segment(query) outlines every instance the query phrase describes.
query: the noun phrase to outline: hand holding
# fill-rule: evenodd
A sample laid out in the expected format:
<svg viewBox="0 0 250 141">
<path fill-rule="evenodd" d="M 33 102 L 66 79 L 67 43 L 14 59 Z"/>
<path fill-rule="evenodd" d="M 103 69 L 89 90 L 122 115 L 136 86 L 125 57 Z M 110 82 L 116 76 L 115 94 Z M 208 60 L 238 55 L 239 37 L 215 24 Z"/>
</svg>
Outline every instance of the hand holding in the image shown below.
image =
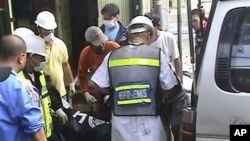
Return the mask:
<svg viewBox="0 0 250 141">
<path fill-rule="evenodd" d="M 56 113 L 56 114 L 62 122 L 64 125 L 68 120 L 68 118 L 64 111 L 63 112 L 62 108 L 61 108 L 57 110 Z"/>
<path fill-rule="evenodd" d="M 88 104 L 93 104 L 98 101 L 96 99 L 94 96 L 90 95 L 90 93 L 89 92 L 85 92 L 84 95 L 85 98 Z"/>
</svg>

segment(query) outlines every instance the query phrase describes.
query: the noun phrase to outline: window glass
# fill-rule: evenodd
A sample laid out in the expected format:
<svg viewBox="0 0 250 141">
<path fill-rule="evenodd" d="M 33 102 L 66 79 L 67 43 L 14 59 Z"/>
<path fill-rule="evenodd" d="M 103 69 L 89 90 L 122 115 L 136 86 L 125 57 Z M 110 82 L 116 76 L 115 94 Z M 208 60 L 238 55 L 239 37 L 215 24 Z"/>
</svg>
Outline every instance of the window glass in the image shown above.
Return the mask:
<svg viewBox="0 0 250 141">
<path fill-rule="evenodd" d="M 240 14 L 241 18 L 239 18 L 238 22 L 237 22 L 234 34 L 234 40 L 232 44 L 230 66 L 230 81 L 232 85 L 232 87 L 238 91 L 245 92 L 250 92 L 250 16 L 249 9 L 247 10 L 241 11 Z"/>
</svg>

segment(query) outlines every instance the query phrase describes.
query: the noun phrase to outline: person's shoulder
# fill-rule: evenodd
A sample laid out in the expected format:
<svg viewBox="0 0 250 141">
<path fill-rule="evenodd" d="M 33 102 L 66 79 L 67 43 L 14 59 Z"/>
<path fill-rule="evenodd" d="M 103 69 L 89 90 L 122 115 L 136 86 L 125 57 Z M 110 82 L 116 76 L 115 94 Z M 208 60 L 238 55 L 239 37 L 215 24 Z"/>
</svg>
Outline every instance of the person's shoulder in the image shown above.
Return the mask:
<svg viewBox="0 0 250 141">
<path fill-rule="evenodd" d="M 105 32 L 105 25 L 103 23 L 99 28 L 104 32 Z"/>
<path fill-rule="evenodd" d="M 118 23 L 120 27 L 120 29 L 125 30 L 127 31 L 127 27 L 124 25 L 119 21 L 118 22 Z"/>
<path fill-rule="evenodd" d="M 82 55 L 87 55 L 91 53 L 92 51 L 91 47 L 89 46 L 87 46 L 83 48 L 81 52 Z"/>
<path fill-rule="evenodd" d="M 21 77 L 13 75 L 11 75 L 5 80 L 7 81 L 5 81 L 8 86 L 9 84 L 9 87 L 15 88 L 12 90 L 22 89 L 25 85 L 27 83 L 24 78 L 23 80 Z"/>
<path fill-rule="evenodd" d="M 174 36 L 175 35 L 171 32 L 167 31 L 161 31 L 161 34 L 165 37 L 169 38 L 173 38 Z"/>
<path fill-rule="evenodd" d="M 54 43 L 58 46 L 63 46 L 64 47 L 65 46 L 66 48 L 66 45 L 64 41 L 60 38 L 58 37 L 54 37 Z"/>
<path fill-rule="evenodd" d="M 53 40 L 54 38 L 54 42 L 64 42 L 60 37 L 54 36 Z"/>
<path fill-rule="evenodd" d="M 4 92 L 1 94 L 6 96 L 6 100 L 11 99 L 13 101 L 17 101 L 14 103 L 10 102 L 9 104 L 13 106 L 17 106 L 14 104 L 17 104 L 22 99 L 26 96 L 28 96 L 28 92 L 24 84 L 18 79 L 17 80 L 17 76 L 11 75 L 6 79 L 6 80 L 2 82 L 0 88 L 1 86 Z M 15 105 L 12 105 L 13 104 Z"/>
<path fill-rule="evenodd" d="M 107 48 L 114 49 L 120 47 L 120 46 L 117 42 L 113 41 L 107 41 L 106 44 L 107 44 Z"/>
<path fill-rule="evenodd" d="M 91 51 L 91 47 L 88 45 L 89 46 L 85 46 L 82 50 L 83 51 Z"/>
</svg>

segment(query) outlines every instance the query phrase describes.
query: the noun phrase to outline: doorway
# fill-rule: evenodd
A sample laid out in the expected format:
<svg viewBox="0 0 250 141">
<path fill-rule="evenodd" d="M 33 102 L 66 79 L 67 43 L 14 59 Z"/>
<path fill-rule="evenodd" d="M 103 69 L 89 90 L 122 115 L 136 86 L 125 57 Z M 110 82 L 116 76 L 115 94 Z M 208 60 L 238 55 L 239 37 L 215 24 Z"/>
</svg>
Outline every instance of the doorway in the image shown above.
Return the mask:
<svg viewBox="0 0 250 141">
<path fill-rule="evenodd" d="M 79 58 L 81 51 L 87 44 L 84 35 L 85 32 L 88 27 L 93 25 L 97 26 L 98 24 L 98 0 L 70 0 L 70 12 L 71 24 L 72 44 L 72 53 L 75 69 L 77 69 Z"/>
<path fill-rule="evenodd" d="M 29 27 L 34 30 L 33 31 L 37 33 L 36 27 L 34 23 L 36 16 L 40 11 L 46 10 L 51 11 L 54 15 L 55 13 L 55 1 L 53 0 L 12 0 L 12 11 L 14 19 L 14 27 L 25 26 Z"/>
</svg>

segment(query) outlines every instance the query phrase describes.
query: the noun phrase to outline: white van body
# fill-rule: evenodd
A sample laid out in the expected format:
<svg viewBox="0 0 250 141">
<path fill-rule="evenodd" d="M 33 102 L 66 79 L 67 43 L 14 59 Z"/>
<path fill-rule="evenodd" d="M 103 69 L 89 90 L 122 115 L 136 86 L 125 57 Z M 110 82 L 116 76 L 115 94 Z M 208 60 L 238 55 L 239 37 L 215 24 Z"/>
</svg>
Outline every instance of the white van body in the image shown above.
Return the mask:
<svg viewBox="0 0 250 141">
<path fill-rule="evenodd" d="M 191 122 L 194 128 L 193 133 L 189 133 L 183 129 L 182 132 L 188 135 L 194 135 L 192 141 L 229 141 L 230 125 L 243 125 L 247 124 L 250 125 L 250 0 L 222 0 L 224 1 L 217 0 L 216 4 L 212 5 L 213 15 L 212 19 L 209 24 L 207 36 L 204 41 L 202 55 L 203 57 L 200 62 L 200 68 L 195 82 L 194 95 L 197 97 L 195 107 L 183 114 L 183 118 L 184 122 Z M 183 141 L 189 141 L 189 139 L 182 137 Z"/>
</svg>

